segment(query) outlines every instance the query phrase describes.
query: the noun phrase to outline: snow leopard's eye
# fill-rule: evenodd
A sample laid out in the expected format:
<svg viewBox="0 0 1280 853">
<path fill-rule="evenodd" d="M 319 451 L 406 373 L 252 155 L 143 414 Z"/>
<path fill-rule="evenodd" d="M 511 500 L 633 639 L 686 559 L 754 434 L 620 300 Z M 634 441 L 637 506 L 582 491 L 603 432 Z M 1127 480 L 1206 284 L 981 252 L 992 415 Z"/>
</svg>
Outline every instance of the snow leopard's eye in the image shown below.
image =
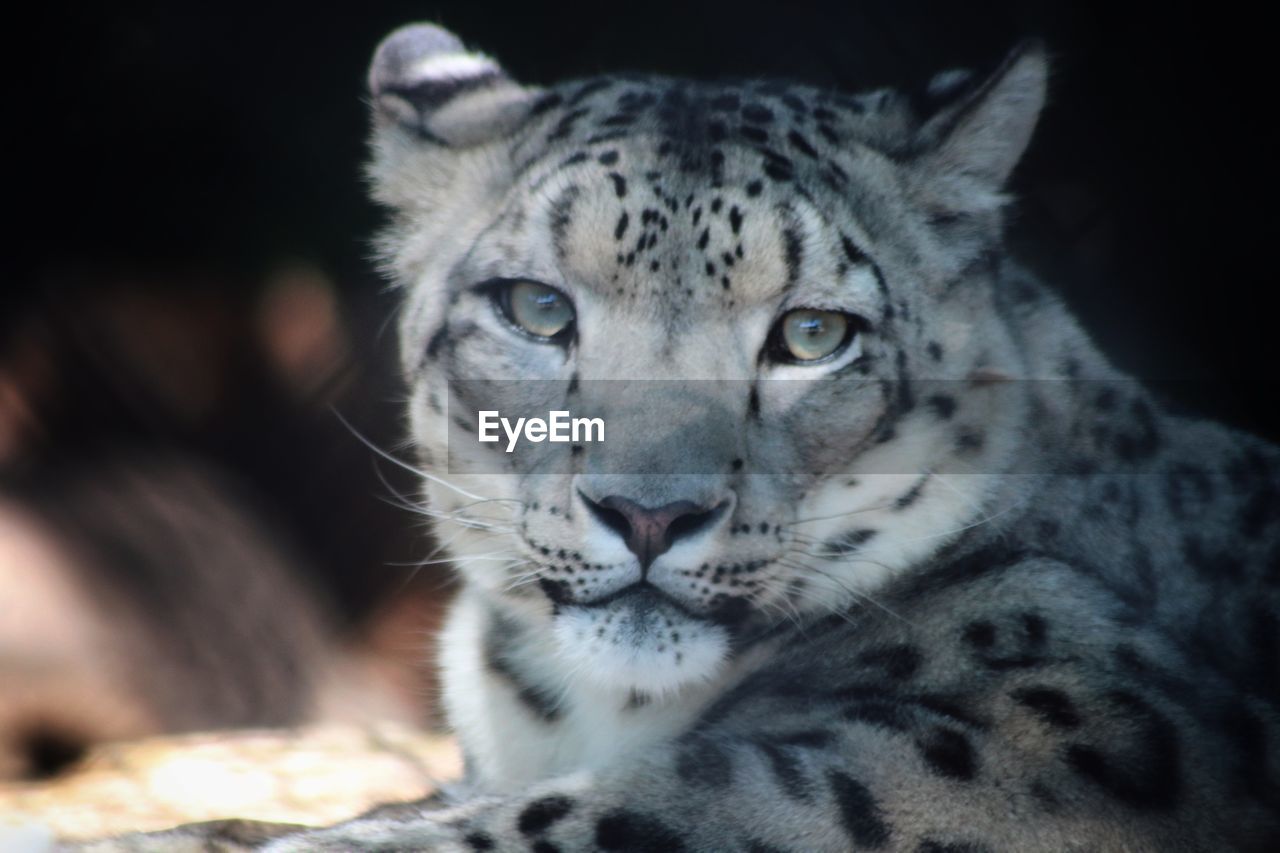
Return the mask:
<svg viewBox="0 0 1280 853">
<path fill-rule="evenodd" d="M 542 341 L 560 342 L 571 336 L 575 318 L 575 313 L 572 303 L 564 293 L 552 287 L 534 282 L 521 280 L 495 282 L 491 292 L 496 306 L 507 321 L 527 335 Z"/>
<path fill-rule="evenodd" d="M 772 359 L 779 362 L 797 364 L 810 364 L 824 361 L 845 350 L 854 339 L 863 324 L 860 318 L 843 312 L 812 309 L 796 309 L 785 314 L 775 325 L 770 334 L 767 350 Z"/>
</svg>

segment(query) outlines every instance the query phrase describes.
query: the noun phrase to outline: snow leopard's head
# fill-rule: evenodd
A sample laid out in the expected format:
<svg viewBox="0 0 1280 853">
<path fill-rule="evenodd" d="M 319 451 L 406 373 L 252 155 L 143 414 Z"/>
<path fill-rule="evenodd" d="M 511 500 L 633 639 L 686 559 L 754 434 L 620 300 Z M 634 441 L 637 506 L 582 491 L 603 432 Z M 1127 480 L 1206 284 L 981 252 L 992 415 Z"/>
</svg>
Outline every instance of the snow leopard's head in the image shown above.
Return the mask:
<svg viewBox="0 0 1280 853">
<path fill-rule="evenodd" d="M 843 609 L 933 552 L 982 513 L 985 477 L 1006 469 L 1023 402 L 1017 384 L 999 381 L 1023 373 L 1002 309 L 1002 187 L 1031 135 L 1044 98 L 1047 62 L 1038 46 L 1024 46 L 984 81 L 944 74 L 919 98 L 887 91 L 851 96 L 765 81 L 711 84 L 651 77 L 598 77 L 543 89 L 516 84 L 497 64 L 436 27 L 418 24 L 393 33 L 377 51 L 370 76 L 375 122 L 371 174 L 376 198 L 395 213 L 382 245 L 389 273 L 405 292 L 401 331 L 412 433 L 427 472 L 430 510 L 467 583 L 496 607 L 543 624 L 572 671 L 603 684 L 659 694 L 710 676 L 736 650 L 798 612 Z M 604 421 L 603 441 L 533 442 L 525 432 L 514 451 L 497 418 L 543 417 L 553 410 Z M 496 442 L 476 440 L 484 416 Z"/>
</svg>

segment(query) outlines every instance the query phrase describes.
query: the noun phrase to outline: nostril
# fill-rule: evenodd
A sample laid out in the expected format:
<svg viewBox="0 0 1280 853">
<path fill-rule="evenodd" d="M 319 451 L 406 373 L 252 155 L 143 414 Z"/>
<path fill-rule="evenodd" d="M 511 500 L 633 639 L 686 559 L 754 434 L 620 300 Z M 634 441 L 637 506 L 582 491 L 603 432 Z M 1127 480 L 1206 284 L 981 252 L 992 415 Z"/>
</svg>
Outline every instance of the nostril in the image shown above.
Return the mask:
<svg viewBox="0 0 1280 853">
<path fill-rule="evenodd" d="M 710 510 L 691 512 L 675 517 L 669 524 L 666 531 L 666 543 L 668 547 L 680 539 L 695 535 L 707 528 L 722 515 L 727 506 L 727 502 L 723 502 Z"/>
<path fill-rule="evenodd" d="M 598 502 L 594 501 L 580 491 L 578 492 L 588 510 L 604 525 L 616 533 L 624 540 L 629 540 L 632 530 L 631 525 L 626 515 L 616 509 Z"/>
</svg>

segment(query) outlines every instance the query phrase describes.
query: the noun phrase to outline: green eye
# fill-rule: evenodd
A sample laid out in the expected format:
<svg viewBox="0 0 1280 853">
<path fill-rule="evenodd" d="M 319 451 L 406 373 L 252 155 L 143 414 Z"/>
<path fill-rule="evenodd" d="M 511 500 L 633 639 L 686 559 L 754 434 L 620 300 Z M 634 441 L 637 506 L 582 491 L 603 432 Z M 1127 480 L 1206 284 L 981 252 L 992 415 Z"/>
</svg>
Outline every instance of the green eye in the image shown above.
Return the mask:
<svg viewBox="0 0 1280 853">
<path fill-rule="evenodd" d="M 821 361 L 840 351 L 853 340 L 857 330 L 857 318 L 842 312 L 808 309 L 798 309 L 789 312 L 782 317 L 771 336 L 770 353 L 776 360 L 793 363 L 808 363 Z"/>
<path fill-rule="evenodd" d="M 521 330 L 535 338 L 559 340 L 570 332 L 575 318 L 573 306 L 566 295 L 552 287 L 528 281 L 517 281 L 503 284 L 496 293 L 499 306 L 507 319 Z"/>
</svg>

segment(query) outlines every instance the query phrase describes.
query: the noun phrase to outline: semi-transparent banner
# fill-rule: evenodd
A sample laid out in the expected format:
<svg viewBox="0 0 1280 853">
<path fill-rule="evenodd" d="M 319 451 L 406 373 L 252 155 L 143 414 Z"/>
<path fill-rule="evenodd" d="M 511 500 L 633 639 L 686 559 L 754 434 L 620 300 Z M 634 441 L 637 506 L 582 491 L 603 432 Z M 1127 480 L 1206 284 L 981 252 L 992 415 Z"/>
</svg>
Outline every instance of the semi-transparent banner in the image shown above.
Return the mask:
<svg viewBox="0 0 1280 853">
<path fill-rule="evenodd" d="M 1013 380 L 985 377 L 978 380 L 573 380 L 471 380 L 448 383 L 446 399 L 434 398 L 447 451 L 449 473 L 571 474 L 581 472 L 646 475 L 739 472 L 743 474 L 789 476 L 853 469 L 862 474 L 912 474 L 930 470 L 977 474 L 1136 473 L 1166 445 L 1165 417 L 1149 392 L 1137 382 L 1109 380 Z"/>
</svg>

